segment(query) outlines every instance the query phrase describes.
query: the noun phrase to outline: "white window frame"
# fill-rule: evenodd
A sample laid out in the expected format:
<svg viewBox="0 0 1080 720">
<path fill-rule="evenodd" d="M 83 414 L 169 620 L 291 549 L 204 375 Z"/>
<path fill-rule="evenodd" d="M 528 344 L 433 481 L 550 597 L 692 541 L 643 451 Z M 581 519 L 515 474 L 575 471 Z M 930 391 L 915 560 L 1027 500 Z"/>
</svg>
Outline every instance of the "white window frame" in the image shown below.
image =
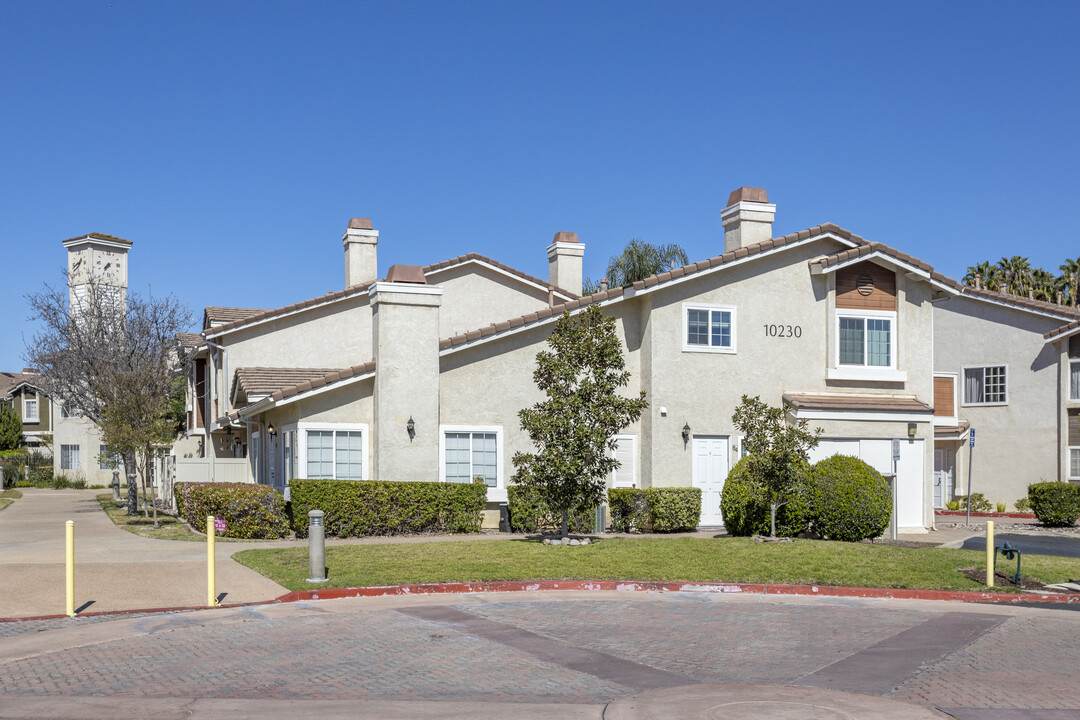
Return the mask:
<svg viewBox="0 0 1080 720">
<path fill-rule="evenodd" d="M 61 444 L 60 449 L 60 469 L 66 471 L 79 471 L 81 468 L 81 450 L 79 444 Z M 64 467 L 65 464 L 64 459 L 66 450 L 68 461 L 68 465 L 71 465 L 71 459 L 72 447 L 74 450 L 74 467 Z"/>
<path fill-rule="evenodd" d="M 737 350 L 737 310 L 735 306 L 726 305 L 695 303 L 682 303 L 682 348 L 684 352 L 693 352 L 735 354 Z M 691 344 L 688 342 L 689 314 L 691 310 L 709 311 L 710 342 L 711 344 L 711 312 L 716 311 L 722 311 L 729 312 L 731 316 L 731 343 L 729 347 L 721 346 Z"/>
<path fill-rule="evenodd" d="M 961 390 L 961 407 L 984 407 L 1005 406 L 1009 404 L 1009 390 L 1011 383 L 1011 372 L 1007 363 L 983 363 L 985 364 L 969 365 L 962 366 L 960 381 L 964 386 Z M 999 368 L 1004 368 L 1005 374 L 1005 400 L 992 402 L 968 402 L 966 396 L 966 375 L 968 370 L 992 368 Z M 984 374 L 984 384 L 985 382 L 985 372 Z"/>
<path fill-rule="evenodd" d="M 40 422 L 40 405 L 38 396 L 29 397 L 25 392 L 22 397 L 23 407 L 23 414 L 22 421 L 25 423 L 35 422 Z M 30 407 L 33 407 L 33 413 L 30 412 Z"/>
<path fill-rule="evenodd" d="M 898 369 L 898 360 L 899 350 L 898 337 L 899 315 L 897 311 L 862 310 L 858 309 L 843 309 L 837 308 L 834 312 L 833 324 L 832 359 L 831 366 L 827 372 L 827 379 L 890 382 L 906 382 L 907 373 Z M 889 341 L 890 347 L 889 366 L 871 366 L 866 364 L 867 343 L 864 323 L 863 365 L 840 364 L 840 323 L 842 318 L 859 319 L 864 321 L 868 319 L 886 319 L 890 321 Z"/>
<path fill-rule="evenodd" d="M 505 471 L 504 466 L 503 426 L 443 425 L 439 425 L 439 482 L 446 482 L 446 437 L 447 433 L 494 433 L 496 437 L 496 486 L 487 488 L 487 501 L 492 502 L 503 502 L 507 500 Z"/>
<path fill-rule="evenodd" d="M 933 416 L 932 425 L 957 426 L 959 422 L 959 408 L 961 388 L 959 387 L 960 379 L 956 373 L 946 372 L 934 372 L 933 377 L 951 378 L 953 381 L 953 399 L 951 412 L 951 416 Z"/>
<path fill-rule="evenodd" d="M 121 460 L 117 454 L 108 454 L 105 444 L 99 444 L 98 469 L 102 471 L 115 470 L 119 469 Z"/>
<path fill-rule="evenodd" d="M 638 446 L 637 435 L 624 433 L 613 435 L 613 439 L 619 442 L 629 441 L 632 445 L 631 450 L 631 455 L 633 458 L 633 476 L 631 488 L 636 488 L 640 487 L 638 455 Z M 612 471 L 608 476 L 608 486 L 612 488 L 616 488 L 615 481 L 615 475 L 617 471 Z"/>
<path fill-rule="evenodd" d="M 1070 446 L 1068 449 L 1068 476 L 1070 480 L 1080 480 L 1080 461 L 1076 462 L 1077 467 L 1073 467 L 1072 456 L 1074 452 L 1080 453 L 1080 446 Z"/>
<path fill-rule="evenodd" d="M 339 423 L 299 422 L 295 427 L 291 425 L 283 429 L 287 431 L 293 429 L 297 431 L 295 454 L 297 470 L 302 471 L 302 476 L 307 479 L 307 453 L 308 449 L 307 436 L 308 431 L 347 432 L 361 432 L 362 455 L 361 481 L 370 480 L 371 465 L 369 447 L 370 438 L 369 425 L 365 423 Z M 334 472 L 336 477 L 336 434 L 334 448 Z"/>
<path fill-rule="evenodd" d="M 1080 359 L 1069 360 L 1067 379 L 1067 381 L 1070 385 L 1068 392 L 1069 401 L 1074 402 L 1080 402 L 1080 383 L 1077 387 L 1075 396 L 1073 393 L 1073 389 L 1071 383 L 1073 373 L 1080 371 Z M 1008 375 L 1005 380 L 1008 384 Z"/>
</svg>

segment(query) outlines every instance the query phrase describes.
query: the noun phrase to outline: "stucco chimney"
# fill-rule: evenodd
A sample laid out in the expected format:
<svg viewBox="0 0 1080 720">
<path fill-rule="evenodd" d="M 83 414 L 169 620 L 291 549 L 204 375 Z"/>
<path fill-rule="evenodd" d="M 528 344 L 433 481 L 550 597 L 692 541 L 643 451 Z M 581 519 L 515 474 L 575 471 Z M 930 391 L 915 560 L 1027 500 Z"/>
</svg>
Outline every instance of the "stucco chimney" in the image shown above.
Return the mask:
<svg viewBox="0 0 1080 720">
<path fill-rule="evenodd" d="M 776 206 L 769 202 L 766 192 L 763 188 L 741 187 L 730 194 L 727 207 L 722 211 L 721 216 L 725 234 L 725 253 L 772 238 L 772 227 Z"/>
<path fill-rule="evenodd" d="M 555 234 L 552 244 L 548 246 L 547 251 L 549 262 L 549 283 L 579 296 L 582 292 L 583 262 L 583 257 L 585 245 L 579 242 L 576 233 L 562 231 Z"/>
<path fill-rule="evenodd" d="M 441 288 L 427 284 L 422 268 L 416 266 L 394 265 L 385 280 L 372 283 L 368 290 L 372 312 L 372 342 L 376 363 L 373 400 L 374 408 L 374 448 L 371 480 L 414 480 L 437 481 L 439 476 L 440 370 L 439 357 Z"/>
<path fill-rule="evenodd" d="M 377 279 L 377 253 L 378 231 L 372 229 L 371 220 L 366 218 L 352 218 L 342 236 L 345 258 L 345 286 L 349 287 L 371 283 Z"/>
</svg>

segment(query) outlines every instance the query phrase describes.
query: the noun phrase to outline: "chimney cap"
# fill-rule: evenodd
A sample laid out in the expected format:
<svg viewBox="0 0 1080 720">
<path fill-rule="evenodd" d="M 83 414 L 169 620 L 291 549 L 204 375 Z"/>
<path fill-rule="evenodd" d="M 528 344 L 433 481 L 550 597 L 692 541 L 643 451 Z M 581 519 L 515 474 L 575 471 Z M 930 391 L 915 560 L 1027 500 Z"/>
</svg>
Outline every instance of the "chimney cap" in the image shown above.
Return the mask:
<svg viewBox="0 0 1080 720">
<path fill-rule="evenodd" d="M 427 284 L 426 278 L 421 266 L 411 265 L 395 264 L 390 267 L 386 278 L 387 282 L 400 283 Z"/>
<path fill-rule="evenodd" d="M 560 231 L 555 234 L 553 242 L 556 243 L 578 243 L 579 241 L 576 232 Z"/>
<path fill-rule="evenodd" d="M 354 217 L 349 220 L 348 225 L 348 229 L 358 229 L 371 230 L 373 229 L 372 222 L 369 218 L 362 218 Z"/>
<path fill-rule="evenodd" d="M 728 201 L 729 206 L 739 202 L 770 203 L 765 189 L 752 187 L 743 186 L 731 192 Z"/>
</svg>

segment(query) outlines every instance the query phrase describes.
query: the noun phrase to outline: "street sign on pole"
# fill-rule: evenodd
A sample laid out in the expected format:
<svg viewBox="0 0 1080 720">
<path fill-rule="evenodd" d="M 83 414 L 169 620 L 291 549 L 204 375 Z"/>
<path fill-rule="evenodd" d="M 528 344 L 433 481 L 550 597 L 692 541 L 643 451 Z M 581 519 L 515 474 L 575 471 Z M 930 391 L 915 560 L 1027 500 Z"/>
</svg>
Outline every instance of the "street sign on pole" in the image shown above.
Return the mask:
<svg viewBox="0 0 1080 720">
<path fill-rule="evenodd" d="M 892 457 L 894 461 L 898 461 L 900 457 L 900 438 L 892 438 Z"/>
<path fill-rule="evenodd" d="M 898 493 L 898 461 L 900 457 L 900 438 L 892 438 L 892 449 L 893 471 L 891 486 L 892 502 L 892 516 L 890 524 L 890 539 L 896 540 L 898 531 L 898 511 L 897 507 Z"/>
<path fill-rule="evenodd" d="M 975 445 L 975 431 L 973 427 L 969 429 L 969 451 L 968 472 L 967 495 L 967 507 L 966 524 L 970 526 L 970 509 L 971 501 L 972 479 L 973 449 Z"/>
<path fill-rule="evenodd" d="M 975 446 L 975 432 L 973 428 L 969 432 L 969 447 L 972 448 Z"/>
</svg>

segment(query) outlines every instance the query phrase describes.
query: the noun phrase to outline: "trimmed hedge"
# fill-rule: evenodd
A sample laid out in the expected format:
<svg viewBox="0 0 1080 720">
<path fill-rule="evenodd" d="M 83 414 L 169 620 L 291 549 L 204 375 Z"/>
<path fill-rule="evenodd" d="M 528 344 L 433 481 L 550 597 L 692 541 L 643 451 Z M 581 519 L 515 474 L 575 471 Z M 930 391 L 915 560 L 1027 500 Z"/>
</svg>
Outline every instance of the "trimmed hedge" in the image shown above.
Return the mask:
<svg viewBox="0 0 1080 720">
<path fill-rule="evenodd" d="M 818 462 L 812 468 L 813 495 L 812 504 L 815 530 L 820 534 L 832 540 L 855 542 L 880 536 L 888 526 L 892 512 L 892 500 L 889 485 L 880 473 L 859 458 L 841 455 L 835 455 Z"/>
<path fill-rule="evenodd" d="M 645 489 L 608 489 L 608 499 L 611 530 L 617 532 L 630 532 L 634 530 L 659 533 L 688 531 L 697 528 L 701 511 L 701 492 L 699 488 L 685 487 L 656 487 Z"/>
<path fill-rule="evenodd" d="M 219 532 L 224 537 L 251 539 L 279 538 L 288 534 L 289 528 L 285 513 L 285 503 L 281 493 L 268 486 L 245 483 L 225 483 L 184 482 L 175 484 L 174 492 L 179 515 L 198 531 L 206 533 L 206 520 L 207 516 L 224 517 L 226 530 Z"/>
<path fill-rule="evenodd" d="M 298 537 L 307 537 L 308 513 L 312 508 L 324 511 L 325 535 L 335 537 L 348 537 L 429 533 L 475 533 L 480 531 L 486 500 L 486 485 L 474 483 L 460 483 L 294 479 L 290 483 L 293 529 Z"/>
<path fill-rule="evenodd" d="M 738 461 L 727 476 L 721 495 L 721 511 L 726 532 L 734 536 L 768 535 L 770 531 L 770 521 L 771 513 L 767 490 L 762 482 L 752 474 L 750 459 L 746 456 Z M 778 537 L 793 537 L 807 530 L 811 517 L 810 499 L 812 495 L 809 464 L 802 467 L 802 475 L 796 482 L 796 489 L 786 503 L 777 509 L 776 520 L 776 533 Z"/>
<path fill-rule="evenodd" d="M 649 510 L 644 490 L 631 488 L 613 488 L 608 490 L 609 526 L 610 530 L 614 532 L 628 533 L 634 530 L 643 531 L 648 527 Z"/>
<path fill-rule="evenodd" d="M 507 489 L 508 493 L 508 508 L 512 531 L 522 533 L 545 532 L 553 532 L 561 530 L 561 515 L 552 511 L 546 503 L 534 489 L 511 484 Z M 569 532 L 578 533 L 591 533 L 595 525 L 595 508 L 581 507 L 571 512 L 568 519 Z"/>
<path fill-rule="evenodd" d="M 1080 487 L 1067 482 L 1043 482 L 1029 485 L 1028 496 L 1032 510 L 1039 521 L 1046 525 L 1054 527 L 1072 526 L 1080 516 Z"/>
</svg>

